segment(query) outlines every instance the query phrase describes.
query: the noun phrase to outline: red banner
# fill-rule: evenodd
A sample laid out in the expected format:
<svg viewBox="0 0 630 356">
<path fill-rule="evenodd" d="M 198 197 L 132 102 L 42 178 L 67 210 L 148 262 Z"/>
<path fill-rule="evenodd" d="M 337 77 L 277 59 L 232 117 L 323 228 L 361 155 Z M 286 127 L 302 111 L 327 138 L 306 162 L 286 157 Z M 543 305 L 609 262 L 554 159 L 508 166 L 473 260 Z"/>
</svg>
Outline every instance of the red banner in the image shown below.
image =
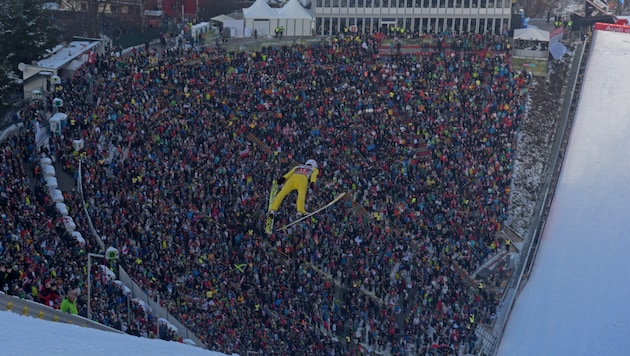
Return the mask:
<svg viewBox="0 0 630 356">
<path fill-rule="evenodd" d="M 596 22 L 594 26 L 595 31 L 596 30 L 606 31 L 617 32 L 626 33 L 630 33 L 630 26 L 621 25 L 617 24 L 604 23 Z"/>
<path fill-rule="evenodd" d="M 561 40 L 565 32 L 564 28 L 563 27 L 560 27 L 556 28 L 550 32 L 550 45 Z"/>
</svg>

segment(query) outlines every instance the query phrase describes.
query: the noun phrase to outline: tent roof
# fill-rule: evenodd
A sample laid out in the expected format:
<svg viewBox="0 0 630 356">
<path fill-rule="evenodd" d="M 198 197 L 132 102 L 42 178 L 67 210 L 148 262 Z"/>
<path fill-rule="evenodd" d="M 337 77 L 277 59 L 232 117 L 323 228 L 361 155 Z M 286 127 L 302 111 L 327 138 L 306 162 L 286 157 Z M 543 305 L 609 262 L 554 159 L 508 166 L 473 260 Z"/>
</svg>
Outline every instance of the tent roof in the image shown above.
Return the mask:
<svg viewBox="0 0 630 356">
<path fill-rule="evenodd" d="M 302 6 L 298 0 L 289 0 L 282 8 L 278 9 L 278 17 L 283 18 L 306 19 L 313 19 L 312 14 Z"/>
<path fill-rule="evenodd" d="M 276 18 L 278 17 L 275 10 L 271 8 L 268 4 L 266 0 L 256 0 L 252 6 L 243 9 L 243 14 L 245 18 L 256 19 L 265 19 Z"/>
<path fill-rule="evenodd" d="M 145 16 L 156 17 L 160 17 L 164 15 L 164 12 L 161 10 L 145 10 L 144 13 Z"/>
<path fill-rule="evenodd" d="M 563 44 L 559 42 L 554 42 L 549 48 L 549 50 L 552 55 L 554 59 L 558 60 L 562 58 L 567 51 L 567 49 Z"/>
<path fill-rule="evenodd" d="M 211 18 L 210 20 L 216 21 L 217 22 L 221 22 L 221 23 L 227 20 L 233 20 L 234 18 L 230 16 L 222 14 Z"/>
<path fill-rule="evenodd" d="M 61 45 L 57 46 L 50 52 L 49 50 L 50 56 L 37 62 L 37 67 L 49 68 L 57 70 L 62 69 L 70 62 L 76 59 L 81 59 L 82 56 L 100 45 L 101 41 L 96 40 L 94 41 L 73 41 L 65 46 Z"/>
<path fill-rule="evenodd" d="M 536 40 L 545 42 L 549 42 L 549 32 L 545 31 L 535 28 L 526 28 L 524 29 L 518 29 L 514 30 L 514 39 L 529 40 Z"/>
</svg>

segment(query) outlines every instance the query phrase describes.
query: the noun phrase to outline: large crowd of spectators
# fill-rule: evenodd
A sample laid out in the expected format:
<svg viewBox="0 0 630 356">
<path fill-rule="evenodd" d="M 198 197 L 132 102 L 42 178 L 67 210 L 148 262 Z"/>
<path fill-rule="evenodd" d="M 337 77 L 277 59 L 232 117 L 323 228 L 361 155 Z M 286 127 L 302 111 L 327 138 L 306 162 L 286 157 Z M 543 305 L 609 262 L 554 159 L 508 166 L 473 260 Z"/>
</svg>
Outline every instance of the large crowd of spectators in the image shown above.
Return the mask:
<svg viewBox="0 0 630 356">
<path fill-rule="evenodd" d="M 496 291 L 479 285 L 469 277 L 501 246 L 494 236 L 507 216 L 516 130 L 523 118 L 528 77 L 512 68 L 507 53 L 490 42 L 471 47 L 403 55 L 379 56 L 370 44 L 343 37 L 331 45 L 267 47 L 257 51 L 218 53 L 213 49 L 165 50 L 157 64 L 150 57 L 157 55 L 139 48 L 124 56 L 112 49 L 81 69 L 57 90 L 72 121 L 60 134 L 39 149 L 34 141 L 37 125 L 44 125 L 49 106 L 33 104 L 20 112 L 25 128 L 0 146 L 1 254 L 19 273 L 9 292 L 41 301 L 47 286 L 57 289 L 45 303 L 55 308 L 69 289 L 82 290 L 77 303 L 80 315 L 88 316 L 85 300 L 85 253 L 98 250 L 93 237 L 87 235 L 85 246 L 68 236 L 48 196 L 36 162 L 43 155 L 50 155 L 76 178 L 82 160 L 83 192 L 90 217 L 105 244 L 121 250 L 120 264 L 135 282 L 214 350 L 244 354 L 246 350 L 279 355 L 335 355 L 359 352 L 368 348 L 399 354 L 452 354 L 477 351 L 475 326 L 492 321 L 498 301 Z M 266 236 L 264 226 L 270 182 L 296 163 L 317 159 L 322 175 L 315 191 L 309 196 L 307 211 L 323 205 L 342 192 L 349 192 L 347 199 L 291 228 Z M 175 339 L 141 302 L 126 300 L 131 297 L 97 265 L 91 266 L 93 285 L 90 316 L 95 320 L 138 335 Z M 81 231 L 89 231 L 78 193 L 66 192 L 68 207 Z M 296 217 L 289 198 L 275 217 L 279 227 Z M 71 140 L 81 138 L 86 143 L 82 152 L 74 152 Z"/>
</svg>

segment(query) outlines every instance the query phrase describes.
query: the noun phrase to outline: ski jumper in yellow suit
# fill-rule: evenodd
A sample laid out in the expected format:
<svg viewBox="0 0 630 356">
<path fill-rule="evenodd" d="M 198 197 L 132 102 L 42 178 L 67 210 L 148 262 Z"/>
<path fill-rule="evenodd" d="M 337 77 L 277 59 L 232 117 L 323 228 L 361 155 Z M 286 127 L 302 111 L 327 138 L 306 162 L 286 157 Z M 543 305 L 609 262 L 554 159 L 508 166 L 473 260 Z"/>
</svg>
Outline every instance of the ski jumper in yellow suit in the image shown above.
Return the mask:
<svg viewBox="0 0 630 356">
<path fill-rule="evenodd" d="M 317 162 L 313 160 L 308 160 L 305 164 L 296 166 L 293 168 L 281 178 L 277 180 L 278 184 L 284 184 L 271 205 L 270 213 L 275 213 L 281 204 L 286 195 L 296 189 L 298 193 L 297 202 L 296 204 L 298 213 L 306 214 L 305 205 L 306 196 L 309 184 L 315 184 L 319 172 Z"/>
</svg>

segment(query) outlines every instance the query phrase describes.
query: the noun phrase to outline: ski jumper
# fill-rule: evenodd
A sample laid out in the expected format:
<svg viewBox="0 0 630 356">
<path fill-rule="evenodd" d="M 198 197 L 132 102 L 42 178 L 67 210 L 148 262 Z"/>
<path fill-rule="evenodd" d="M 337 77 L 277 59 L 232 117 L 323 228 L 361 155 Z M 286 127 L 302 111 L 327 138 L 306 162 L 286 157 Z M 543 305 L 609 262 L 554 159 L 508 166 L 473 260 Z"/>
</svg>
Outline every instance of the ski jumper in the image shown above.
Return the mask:
<svg viewBox="0 0 630 356">
<path fill-rule="evenodd" d="M 283 176 L 285 181 L 284 184 L 271 205 L 270 211 L 274 212 L 278 209 L 286 195 L 295 190 L 297 190 L 298 194 L 296 205 L 298 213 L 306 214 L 305 207 L 305 201 L 309 183 L 315 183 L 319 172 L 318 168 L 314 165 L 307 165 L 305 164 L 296 166 Z"/>
</svg>

